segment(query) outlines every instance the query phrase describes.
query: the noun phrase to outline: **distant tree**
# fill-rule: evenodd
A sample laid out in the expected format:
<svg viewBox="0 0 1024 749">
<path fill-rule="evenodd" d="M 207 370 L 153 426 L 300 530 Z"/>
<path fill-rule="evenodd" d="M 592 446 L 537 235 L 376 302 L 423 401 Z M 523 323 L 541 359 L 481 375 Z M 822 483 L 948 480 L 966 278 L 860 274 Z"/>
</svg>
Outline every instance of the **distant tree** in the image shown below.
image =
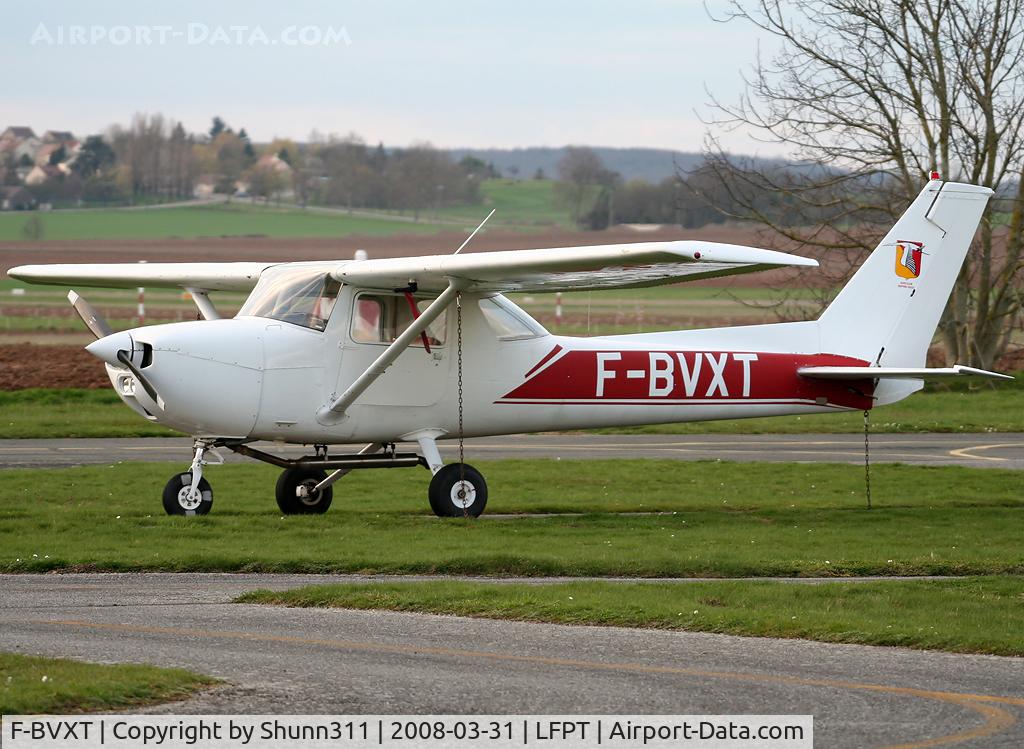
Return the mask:
<svg viewBox="0 0 1024 749">
<path fill-rule="evenodd" d="M 171 132 L 165 147 L 166 151 L 165 167 L 168 192 L 176 197 L 183 198 L 191 196 L 194 182 L 198 172 L 198 165 L 193 150 L 194 140 L 185 130 L 182 123 L 178 122 L 171 128 Z"/>
<path fill-rule="evenodd" d="M 231 195 L 236 190 L 236 185 L 241 177 L 246 165 L 245 144 L 239 136 L 231 132 L 220 132 L 213 142 L 213 150 L 216 160 L 216 177 L 214 187 L 215 192 Z"/>
<path fill-rule="evenodd" d="M 388 162 L 388 154 L 382 142 L 379 142 L 371 158 L 371 164 L 376 171 L 382 174 Z"/>
<path fill-rule="evenodd" d="M 533 180 L 544 180 L 546 177 L 544 170 L 542 168 L 538 168 L 535 172 L 533 176 Z"/>
<path fill-rule="evenodd" d="M 16 163 L 12 153 L 8 152 L 3 155 L 3 162 L 0 166 L 0 175 L 2 175 L 2 180 L 0 180 L 4 186 L 15 186 L 20 184 L 17 173 Z"/>
<path fill-rule="evenodd" d="M 996 191 L 938 326 L 948 360 L 991 369 L 1019 333 L 1024 297 L 1024 0 L 977 2 L 948 0 L 732 0 L 721 5 L 726 20 L 739 20 L 772 40 L 773 56 L 759 59 L 745 78 L 746 91 L 735 104 L 714 102 L 719 129 L 749 131 L 759 140 L 783 146 L 804 166 L 802 174 L 764 168 L 729 156 L 712 138 L 706 156 L 734 203 L 733 216 L 755 220 L 790 248 L 811 247 L 839 250 L 842 258 L 872 251 L 878 232 L 859 230 L 867 224 L 890 226 L 919 192 L 933 168 L 945 179 L 986 185 Z M 789 210 L 774 214 L 763 210 L 759 200 L 773 194 Z"/>
<path fill-rule="evenodd" d="M 115 163 L 115 153 L 109 144 L 99 135 L 91 135 L 86 138 L 72 166 L 72 170 L 85 179 L 102 174 Z"/>
<path fill-rule="evenodd" d="M 605 168 L 599 156 L 591 148 L 570 146 L 558 164 L 559 180 L 555 187 L 556 194 L 569 209 L 570 216 L 574 223 L 583 223 L 585 215 L 591 210 L 593 204 L 607 187 L 614 183 L 617 175 Z"/>
<path fill-rule="evenodd" d="M 238 133 L 239 138 L 243 144 L 243 153 L 247 161 L 252 164 L 256 159 L 256 153 L 249 136 L 245 128 L 241 128 Z"/>
<path fill-rule="evenodd" d="M 165 146 L 168 134 L 168 121 L 160 113 L 152 114 L 135 114 L 128 128 L 111 127 L 110 138 L 118 163 L 126 169 L 131 181 L 131 196 L 158 195 L 163 194 L 166 186 L 166 173 L 164 168 Z"/>
<path fill-rule="evenodd" d="M 328 183 L 324 197 L 326 202 L 337 205 L 345 205 L 350 211 L 357 205 L 364 206 L 379 202 L 372 199 L 375 192 L 380 195 L 379 189 L 381 177 L 373 167 L 371 157 L 363 140 L 353 132 L 343 138 L 332 136 L 328 142 L 319 148 L 318 155 L 322 163 L 324 176 Z"/>
<path fill-rule="evenodd" d="M 27 153 L 23 153 L 18 162 L 18 166 L 22 168 L 29 168 L 33 166 L 33 160 Z"/>
<path fill-rule="evenodd" d="M 65 146 L 61 145 L 52 152 L 49 157 L 48 164 L 51 166 L 55 166 L 63 162 L 67 156 L 67 152 Z"/>
<path fill-rule="evenodd" d="M 510 165 L 506 170 L 510 176 L 514 179 L 518 178 L 519 171 L 519 167 L 515 165 Z"/>
<path fill-rule="evenodd" d="M 224 121 L 218 116 L 214 116 L 211 127 L 209 131 L 209 136 L 211 141 L 216 139 L 219 135 L 225 131 L 226 125 Z"/>
<path fill-rule="evenodd" d="M 432 206 L 436 209 L 446 204 L 458 202 L 479 202 L 478 181 L 469 179 L 460 167 L 454 163 L 447 153 L 439 151 L 428 143 L 419 143 L 392 156 L 387 175 L 391 197 L 399 207 L 411 209 L 418 220 L 422 211 Z"/>
<path fill-rule="evenodd" d="M 272 165 L 257 165 L 244 174 L 249 185 L 249 193 L 255 197 L 263 197 L 268 204 L 273 197 L 279 198 L 281 193 L 287 186 L 287 180 L 284 174 Z"/>
<path fill-rule="evenodd" d="M 290 165 L 292 164 L 292 157 L 287 147 L 282 147 L 277 153 L 278 158 Z"/>
<path fill-rule="evenodd" d="M 459 165 L 465 173 L 478 179 L 484 179 L 493 178 L 497 176 L 493 169 L 493 165 L 487 163 L 477 157 L 470 155 L 466 155 L 459 161 Z"/>
</svg>

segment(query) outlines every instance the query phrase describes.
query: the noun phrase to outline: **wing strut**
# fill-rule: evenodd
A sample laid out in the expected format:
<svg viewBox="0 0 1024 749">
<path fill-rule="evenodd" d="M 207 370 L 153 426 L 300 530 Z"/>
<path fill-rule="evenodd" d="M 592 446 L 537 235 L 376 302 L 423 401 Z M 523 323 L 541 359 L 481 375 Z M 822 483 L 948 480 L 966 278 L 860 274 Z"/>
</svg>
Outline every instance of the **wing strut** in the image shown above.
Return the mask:
<svg viewBox="0 0 1024 749">
<path fill-rule="evenodd" d="M 316 417 L 318 422 L 324 425 L 336 424 L 343 419 L 348 408 L 397 358 L 428 326 L 448 308 L 456 298 L 465 282 L 461 280 L 450 279 L 448 286 L 396 339 L 341 395 L 333 399 L 319 410 Z"/>
</svg>

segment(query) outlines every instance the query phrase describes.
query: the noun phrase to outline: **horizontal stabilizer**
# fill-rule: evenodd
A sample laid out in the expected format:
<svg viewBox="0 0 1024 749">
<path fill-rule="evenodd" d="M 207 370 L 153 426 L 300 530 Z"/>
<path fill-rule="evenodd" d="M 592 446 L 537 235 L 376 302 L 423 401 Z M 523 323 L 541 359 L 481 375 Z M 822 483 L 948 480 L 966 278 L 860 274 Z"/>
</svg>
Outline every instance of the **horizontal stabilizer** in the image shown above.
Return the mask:
<svg viewBox="0 0 1024 749">
<path fill-rule="evenodd" d="M 875 379 L 937 379 L 960 376 L 970 376 L 1003 379 L 1014 379 L 1014 376 L 960 365 L 947 368 L 917 368 L 830 366 L 800 368 L 797 373 L 804 377 L 819 379 L 842 380 L 870 378 Z"/>
</svg>

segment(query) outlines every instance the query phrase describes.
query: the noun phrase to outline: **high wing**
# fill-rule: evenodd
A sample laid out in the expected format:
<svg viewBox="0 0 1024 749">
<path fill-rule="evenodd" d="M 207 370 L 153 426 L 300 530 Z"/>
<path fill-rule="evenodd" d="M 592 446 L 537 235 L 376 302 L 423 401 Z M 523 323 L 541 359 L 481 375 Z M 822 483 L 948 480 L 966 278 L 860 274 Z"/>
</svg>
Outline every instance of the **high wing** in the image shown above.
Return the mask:
<svg viewBox="0 0 1024 749">
<path fill-rule="evenodd" d="M 463 291 L 559 291 L 638 287 L 718 277 L 788 266 L 817 267 L 817 261 L 791 254 L 731 244 L 685 240 L 679 241 L 520 250 L 453 255 L 437 255 L 341 262 L 331 272 L 338 281 L 362 287 L 392 289 L 415 283 L 420 290 L 441 292 L 455 279 Z M 31 265 L 12 268 L 7 275 L 27 282 L 43 284 L 127 288 L 139 286 L 192 288 L 208 291 L 250 291 L 263 271 L 275 262 L 234 262 L 230 263 L 152 263 Z"/>
<path fill-rule="evenodd" d="M 340 282 L 371 288 L 400 288 L 414 282 L 421 291 L 442 291 L 453 280 L 460 281 L 463 291 L 525 291 L 544 292 L 639 287 L 711 278 L 788 266 L 817 267 L 817 261 L 785 253 L 730 244 L 685 240 L 673 241 L 521 250 L 352 261 L 339 264 L 331 275 Z"/>
<path fill-rule="evenodd" d="M 31 283 L 70 286 L 91 286 L 109 288 L 151 287 L 190 288 L 208 291 L 250 291 L 256 284 L 262 271 L 275 263 L 267 262 L 231 262 L 227 263 L 146 263 L 29 265 L 16 267 L 8 271 L 8 276 Z"/>
</svg>

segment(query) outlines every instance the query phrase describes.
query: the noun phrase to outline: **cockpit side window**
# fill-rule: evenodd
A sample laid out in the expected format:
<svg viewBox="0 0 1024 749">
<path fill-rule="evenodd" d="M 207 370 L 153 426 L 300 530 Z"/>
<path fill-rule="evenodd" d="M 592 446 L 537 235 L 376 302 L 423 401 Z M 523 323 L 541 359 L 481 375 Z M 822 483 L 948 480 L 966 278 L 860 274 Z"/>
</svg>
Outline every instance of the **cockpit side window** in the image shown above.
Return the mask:
<svg viewBox="0 0 1024 749">
<path fill-rule="evenodd" d="M 361 293 L 356 298 L 351 329 L 352 340 L 358 343 L 383 343 L 390 344 L 410 326 L 413 320 L 413 315 L 407 299 L 403 296 L 395 294 L 369 293 Z M 445 343 L 447 313 L 444 313 L 427 328 L 427 339 L 431 346 L 440 346 Z M 426 298 L 415 298 L 417 314 L 422 313 L 434 299 Z M 422 346 L 421 338 L 416 338 L 411 345 Z"/>
<path fill-rule="evenodd" d="M 263 273 L 259 282 L 239 312 L 237 316 L 253 316 L 273 319 L 320 331 L 325 330 L 340 289 L 340 283 L 321 271 L 297 268 L 272 269 Z"/>
<path fill-rule="evenodd" d="M 548 335 L 547 331 L 523 310 L 506 298 L 500 295 L 482 298 L 478 304 L 489 327 L 500 340 L 518 340 L 534 338 Z"/>
</svg>

